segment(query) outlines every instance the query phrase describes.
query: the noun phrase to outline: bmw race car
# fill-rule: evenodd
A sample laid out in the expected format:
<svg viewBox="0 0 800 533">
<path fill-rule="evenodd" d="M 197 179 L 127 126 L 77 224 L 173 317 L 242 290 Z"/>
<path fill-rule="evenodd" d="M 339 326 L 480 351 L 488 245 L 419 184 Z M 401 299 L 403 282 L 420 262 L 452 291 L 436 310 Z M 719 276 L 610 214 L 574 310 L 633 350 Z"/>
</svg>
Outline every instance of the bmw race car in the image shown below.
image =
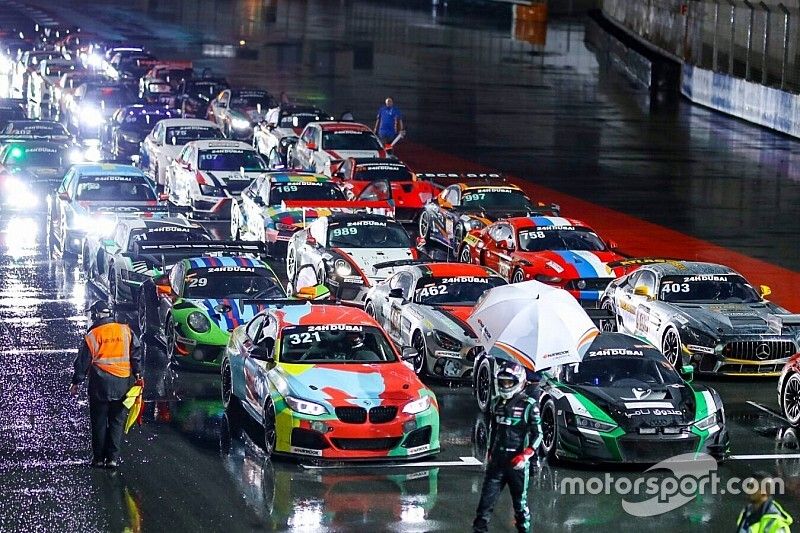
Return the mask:
<svg viewBox="0 0 800 533">
<path fill-rule="evenodd" d="M 379 322 L 397 345 L 410 345 L 417 351 L 418 357 L 412 361 L 418 375 L 426 374 L 447 379 L 472 379 L 475 358 L 482 349 L 476 336 L 466 321 L 479 297 L 489 289 L 506 284 L 505 280 L 489 269 L 483 266 L 454 263 L 430 263 L 401 267 L 393 275 L 369 289 L 365 299 L 365 310 Z"/>
<path fill-rule="evenodd" d="M 288 158 L 288 166 L 292 168 L 298 168 L 331 176 L 335 175 L 344 161 L 349 157 L 364 158 L 387 158 L 387 150 L 370 128 L 362 124 L 351 122 L 312 122 L 306 126 L 296 144 L 290 151 Z"/>
<path fill-rule="evenodd" d="M 642 266 L 637 270 L 610 283 L 601 298 L 602 306 L 616 315 L 617 329 L 638 336 L 659 347 L 674 365 L 695 364 L 699 372 L 720 374 L 777 376 L 791 355 L 800 351 L 800 317 L 766 300 L 771 291 L 764 285 L 758 292 L 739 273 L 728 267 L 710 263 L 686 261 L 665 261 Z"/>
<path fill-rule="evenodd" d="M 681 375 L 658 349 L 649 344 L 628 335 L 617 333 L 602 333 L 594 340 L 582 362 L 564 365 L 542 372 L 539 397 L 544 451 L 550 458 L 597 463 L 656 463 L 676 455 L 706 453 L 718 459 L 724 459 L 728 453 L 729 441 L 724 408 L 719 394 L 712 388 L 691 383 L 692 367 L 681 368 Z"/>
<path fill-rule="evenodd" d="M 439 412 L 436 397 L 405 364 L 389 339 L 377 323 L 363 311 L 345 306 L 304 304 L 271 307 L 232 333 L 222 365 L 222 400 L 230 416 L 246 413 L 264 427 L 265 453 L 342 460 L 410 459 L 434 454 L 439 452 Z M 407 357 L 413 355 L 407 350 L 403 350 Z"/>
<path fill-rule="evenodd" d="M 169 267 L 184 257 L 199 253 L 192 245 L 211 242 L 211 237 L 207 230 L 180 217 L 124 217 L 119 219 L 115 228 L 110 236 L 97 236 L 87 238 L 83 249 L 82 264 L 87 280 L 107 294 L 114 304 L 137 303 L 140 289 L 145 281 L 162 276 Z"/>
<path fill-rule="evenodd" d="M 251 319 L 265 307 L 258 299 L 287 299 L 286 294 L 277 276 L 265 262 L 250 256 L 261 253 L 262 247 L 259 243 L 228 243 L 229 253 L 249 255 L 195 257 L 181 260 L 173 266 L 169 273 L 146 283 L 141 290 L 138 305 L 138 319 L 143 336 L 157 339 L 165 345 L 169 358 L 178 365 L 200 368 L 218 368 L 231 331 L 239 325 Z"/>
<path fill-rule="evenodd" d="M 466 236 L 459 252 L 460 262 L 486 265 L 513 283 L 534 279 L 538 281 L 566 289 L 586 307 L 596 307 L 602 293 L 611 280 L 627 271 L 622 265 L 612 269 L 607 263 L 624 259 L 615 250 L 616 244 L 612 242 L 607 243 L 583 222 L 568 218 L 535 216 L 531 217 L 516 217 L 496 222 L 483 229 L 473 230 Z"/>
<path fill-rule="evenodd" d="M 176 159 L 187 143 L 192 141 L 207 140 L 219 140 L 223 139 L 222 131 L 214 123 L 205 120 L 178 118 L 168 118 L 157 123 L 150 133 L 146 136 L 141 144 L 139 166 L 159 185 L 163 187 L 166 183 L 167 170 L 172 161 Z"/>
<path fill-rule="evenodd" d="M 315 106 L 298 104 L 284 104 L 279 107 L 276 114 L 277 123 L 270 123 L 265 120 L 256 125 L 254 129 L 253 146 L 266 160 L 275 160 L 276 156 L 286 166 L 286 157 L 290 139 L 296 140 L 308 123 L 333 119 L 330 115 Z M 267 116 L 267 121 L 272 115 L 272 110 Z"/>
<path fill-rule="evenodd" d="M 168 172 L 166 188 L 170 202 L 178 206 L 190 207 L 189 216 L 224 219 L 230 219 L 232 201 L 258 176 L 268 168 L 256 151 L 248 144 L 236 141 L 192 141 L 187 144 L 176 159 L 171 162 Z"/>
<path fill-rule="evenodd" d="M 497 174 L 438 174 L 420 173 L 417 177 L 434 180 L 459 179 L 459 182 L 448 186 L 426 204 L 419 217 L 419 235 L 426 240 L 437 242 L 457 254 L 465 236 L 471 231 L 481 229 L 498 219 L 518 216 L 531 216 L 544 214 L 548 211 L 558 217 L 559 208 L 556 204 L 547 205 L 540 203 L 535 203 L 517 186 L 507 183 Z"/>
<path fill-rule="evenodd" d="M 317 274 L 318 281 L 327 286 L 334 297 L 341 300 L 362 304 L 370 287 L 394 273 L 397 268 L 417 258 L 417 251 L 410 237 L 401 224 L 390 218 L 381 215 L 362 213 L 334 213 L 316 219 L 304 229 L 296 232 L 289 241 L 286 262 L 287 276 L 291 281 L 300 269 L 310 265 Z"/>
<path fill-rule="evenodd" d="M 89 234 L 108 235 L 116 225 L 115 215 L 151 212 L 167 212 L 167 206 L 158 204 L 160 199 L 152 183 L 140 170 L 128 165 L 83 163 L 71 166 L 55 193 L 47 197 L 48 213 L 48 235 L 51 243 L 64 255 L 81 255 L 85 236 Z"/>
</svg>

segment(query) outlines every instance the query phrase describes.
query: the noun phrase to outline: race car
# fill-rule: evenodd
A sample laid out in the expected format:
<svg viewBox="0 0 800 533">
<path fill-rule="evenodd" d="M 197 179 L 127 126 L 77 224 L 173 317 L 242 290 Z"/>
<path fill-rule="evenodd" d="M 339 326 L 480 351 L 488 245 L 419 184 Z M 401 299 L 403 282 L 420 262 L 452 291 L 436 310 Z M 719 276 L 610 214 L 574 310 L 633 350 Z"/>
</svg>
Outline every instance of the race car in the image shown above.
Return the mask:
<svg viewBox="0 0 800 533">
<path fill-rule="evenodd" d="M 449 177 L 460 181 L 445 187 L 438 195 L 427 203 L 419 216 L 419 235 L 428 241 L 437 242 L 453 252 L 458 253 L 464 238 L 470 231 L 480 229 L 501 218 L 550 214 L 558 217 L 559 207 L 554 204 L 535 203 L 517 186 L 505 182 L 499 174 L 437 174 L 419 173 L 418 178 L 440 181 Z"/>
<path fill-rule="evenodd" d="M 113 215 L 121 213 L 130 214 L 148 212 L 163 212 L 167 210 L 166 205 L 159 205 L 159 198 L 152 183 L 140 170 L 128 165 L 80 163 L 72 166 L 66 174 L 56 192 L 47 197 L 48 213 L 48 237 L 53 247 L 66 256 L 81 254 L 85 236 L 90 233 L 106 235 L 115 228 L 116 221 Z"/>
<path fill-rule="evenodd" d="M 317 122 L 333 119 L 330 115 L 315 106 L 296 104 L 282 104 L 276 111 L 271 109 L 267 116 L 267 120 L 274 115 L 277 122 L 272 123 L 265 120 L 257 124 L 254 129 L 253 142 L 254 147 L 267 159 L 274 159 L 277 155 L 285 166 L 288 146 L 287 139 L 297 139 L 305 126 L 311 122 Z"/>
<path fill-rule="evenodd" d="M 139 166 L 160 186 L 164 186 L 166 182 L 166 175 L 169 165 L 180 153 L 183 148 L 188 142 L 203 140 L 220 140 L 224 138 L 222 132 L 217 125 L 207 120 L 179 118 L 168 118 L 158 122 L 149 134 L 145 136 L 141 144 Z"/>
<path fill-rule="evenodd" d="M 0 148 L 0 180 L 2 184 L 2 201 L 3 209 L 26 211 L 43 207 L 46 196 L 56 189 L 70 165 L 83 161 L 83 155 L 78 146 L 43 140 L 30 140 L 21 142 L 11 142 Z"/>
<path fill-rule="evenodd" d="M 56 142 L 71 142 L 73 139 L 72 135 L 67 131 L 61 123 L 55 121 L 43 120 L 15 120 L 7 123 L 0 133 L 0 143 L 6 143 L 12 140 L 22 140 L 33 139 L 48 140 Z"/>
<path fill-rule="evenodd" d="M 687 261 L 665 261 L 642 266 L 632 273 L 611 282 L 602 295 L 602 306 L 615 314 L 618 330 L 641 337 L 661 349 L 673 365 L 694 364 L 699 372 L 738 375 L 778 376 L 790 356 L 800 351 L 800 317 L 764 299 L 772 292 L 764 285 L 757 291 L 739 273 L 728 267 L 711 263 Z"/>
<path fill-rule="evenodd" d="M 466 236 L 459 252 L 459 260 L 464 263 L 474 263 L 488 266 L 513 283 L 534 279 L 538 281 L 566 289 L 584 306 L 597 307 L 601 294 L 611 280 L 627 271 L 624 267 L 610 268 L 607 263 L 624 259 L 614 251 L 616 245 L 612 240 L 607 243 L 585 224 L 579 220 L 556 217 L 516 217 L 494 223 L 483 229 L 473 230 Z"/>
<path fill-rule="evenodd" d="M 158 99 L 165 93 L 171 100 L 173 90 L 176 89 L 182 80 L 193 76 L 193 67 L 191 62 L 185 61 L 162 61 L 152 65 L 148 71 L 139 79 L 139 97 L 147 99 L 153 98 L 160 103 L 169 103 Z"/>
<path fill-rule="evenodd" d="M 136 103 L 138 99 L 126 86 L 118 83 L 84 83 L 76 89 L 72 99 L 68 103 L 65 116 L 65 120 L 69 128 L 76 133 L 80 140 L 99 140 L 107 122 L 118 108 Z"/>
<path fill-rule="evenodd" d="M 397 268 L 417 258 L 417 251 L 410 237 L 400 223 L 386 216 L 364 213 L 333 213 L 328 216 L 322 216 L 309 223 L 306 228 L 296 232 L 289 241 L 286 258 L 287 277 L 291 281 L 298 270 L 308 265 L 313 266 L 319 282 L 327 286 L 334 297 L 341 300 L 362 304 L 370 287 L 392 275 Z"/>
<path fill-rule="evenodd" d="M 82 254 L 82 267 L 87 280 L 106 294 L 114 305 L 126 303 L 137 303 L 140 289 L 145 281 L 161 276 L 172 265 L 184 257 L 198 253 L 198 249 L 192 245 L 211 242 L 211 235 L 201 226 L 191 223 L 183 217 L 123 217 L 119 219 L 111 235 L 105 237 L 97 236 L 87 237 Z"/>
<path fill-rule="evenodd" d="M 205 76 L 201 78 L 192 78 L 182 80 L 177 90 L 172 106 L 181 111 L 181 116 L 185 118 L 205 118 L 207 114 L 209 104 L 212 99 L 222 91 L 229 88 L 228 82 L 225 78 Z"/>
<path fill-rule="evenodd" d="M 107 145 L 110 151 L 116 158 L 130 157 L 140 152 L 140 145 L 149 132 L 162 120 L 173 118 L 177 115 L 176 111 L 161 104 L 135 104 L 118 109 L 112 116 L 106 125 L 103 140 Z"/>
<path fill-rule="evenodd" d="M 439 453 L 439 410 L 435 396 L 404 363 L 386 334 L 374 320 L 361 310 L 345 306 L 302 304 L 270 308 L 233 332 L 223 360 L 221 385 L 223 401 L 229 416 L 236 417 L 245 412 L 263 426 L 266 455 L 291 455 L 324 459 L 347 460 L 411 459 Z M 413 349 L 403 349 L 403 357 L 412 357 Z"/>
<path fill-rule="evenodd" d="M 231 236 L 235 239 L 255 240 L 264 242 L 267 246 L 267 253 L 274 257 L 285 257 L 286 245 L 294 233 L 305 226 L 307 222 L 322 214 L 330 213 L 329 209 L 323 210 L 312 208 L 322 202 L 327 205 L 331 202 L 345 203 L 346 199 L 343 192 L 327 177 L 315 174 L 299 172 L 271 172 L 260 176 L 245 188 L 240 197 L 234 200 L 231 210 Z M 291 207 L 286 205 L 287 200 L 305 207 Z"/>
<path fill-rule="evenodd" d="M 421 180 L 401 161 L 388 158 L 348 158 L 342 165 L 336 176 L 342 183 L 345 190 L 349 197 L 365 200 L 375 200 L 392 201 L 395 206 L 395 218 L 402 222 L 415 222 L 427 203 L 440 191 L 431 181 Z"/>
<path fill-rule="evenodd" d="M 783 368 L 778 383 L 777 391 L 778 395 L 778 404 L 786 420 L 794 427 L 800 427 L 800 354 L 795 354 L 787 363 Z"/>
<path fill-rule="evenodd" d="M 9 122 L 15 121 L 26 120 L 27 118 L 27 114 L 25 108 L 26 104 L 25 100 L 12 98 L 0 98 L 0 131 L 6 128 Z"/>
<path fill-rule="evenodd" d="M 597 336 L 581 363 L 563 365 L 542 372 L 539 397 L 542 433 L 542 448 L 549 458 L 592 463 L 656 463 L 677 455 L 706 453 L 719 460 L 726 458 L 729 448 L 729 437 L 723 403 L 718 393 L 710 387 L 691 383 L 692 367 L 682 368 L 680 374 L 660 351 L 649 344 L 629 335 L 605 332 Z"/>
<path fill-rule="evenodd" d="M 36 69 L 30 76 L 28 84 L 28 92 L 27 96 L 29 103 L 40 108 L 45 106 L 52 107 L 53 105 L 54 88 L 62 75 L 66 73 L 75 71 L 76 69 L 81 70 L 79 65 L 72 61 L 61 58 L 59 59 L 47 59 L 39 62 Z"/>
<path fill-rule="evenodd" d="M 343 162 L 349 157 L 364 158 L 383 158 L 387 157 L 387 151 L 375 134 L 365 125 L 352 122 L 312 122 L 307 125 L 301 134 L 299 139 L 287 156 L 289 167 L 302 169 L 332 176 L 336 173 Z"/>
<path fill-rule="evenodd" d="M 274 107 L 275 103 L 274 99 L 268 91 L 257 89 L 226 89 L 209 103 L 206 118 L 216 123 L 223 131 L 228 139 L 251 141 L 255 125 L 262 121 L 270 108 Z"/>
<path fill-rule="evenodd" d="M 235 243 L 228 243 L 229 252 L 234 256 L 207 256 L 182 259 L 173 266 L 168 274 L 145 282 L 140 291 L 137 307 L 140 330 L 146 338 L 156 339 L 165 345 L 168 357 L 180 366 L 217 369 L 220 363 L 231 332 L 239 325 L 251 319 L 266 306 L 257 300 L 287 299 L 286 293 L 277 276 L 265 262 L 254 257 L 261 253 L 262 247 L 259 243 Z M 212 248 L 221 243 L 209 243 Z"/>
<path fill-rule="evenodd" d="M 101 84 L 105 82 L 109 81 L 107 77 L 92 71 L 82 70 L 72 70 L 64 73 L 54 85 L 52 89 L 53 93 L 51 100 L 52 111 L 60 117 L 64 118 L 67 109 L 78 87 L 85 83 Z"/>
<path fill-rule="evenodd" d="M 170 202 L 176 205 L 190 208 L 189 216 L 225 219 L 230 219 L 232 202 L 253 180 L 268 168 L 256 151 L 248 144 L 236 141 L 193 141 L 186 144 L 178 157 L 171 162 L 168 171 L 166 187 Z"/>
<path fill-rule="evenodd" d="M 506 284 L 505 280 L 489 269 L 483 266 L 454 263 L 429 263 L 399 268 L 392 276 L 370 288 L 365 298 L 365 311 L 378 321 L 397 345 L 410 345 L 417 351 L 418 357 L 413 360 L 414 371 L 421 376 L 426 374 L 450 380 L 468 380 L 472 378 L 475 357 L 482 349 L 476 336 L 466 321 L 479 297 L 489 289 Z"/>
</svg>

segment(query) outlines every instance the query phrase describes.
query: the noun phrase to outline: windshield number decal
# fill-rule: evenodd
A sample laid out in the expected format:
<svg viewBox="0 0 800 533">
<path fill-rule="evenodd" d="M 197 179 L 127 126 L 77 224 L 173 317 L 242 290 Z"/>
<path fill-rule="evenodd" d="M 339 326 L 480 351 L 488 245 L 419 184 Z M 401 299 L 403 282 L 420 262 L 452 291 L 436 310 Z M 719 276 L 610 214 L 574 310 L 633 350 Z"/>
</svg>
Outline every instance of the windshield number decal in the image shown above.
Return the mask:
<svg viewBox="0 0 800 533">
<path fill-rule="evenodd" d="M 203 287 L 207 286 L 208 282 L 208 279 L 204 277 L 199 277 L 201 278 L 192 278 L 187 280 L 188 282 L 188 287 L 191 288 L 199 287 Z"/>
<path fill-rule="evenodd" d="M 313 342 L 321 342 L 321 337 L 318 331 L 314 331 L 312 332 L 293 333 L 287 336 L 290 344 L 293 345 L 306 344 L 310 344 Z"/>
</svg>

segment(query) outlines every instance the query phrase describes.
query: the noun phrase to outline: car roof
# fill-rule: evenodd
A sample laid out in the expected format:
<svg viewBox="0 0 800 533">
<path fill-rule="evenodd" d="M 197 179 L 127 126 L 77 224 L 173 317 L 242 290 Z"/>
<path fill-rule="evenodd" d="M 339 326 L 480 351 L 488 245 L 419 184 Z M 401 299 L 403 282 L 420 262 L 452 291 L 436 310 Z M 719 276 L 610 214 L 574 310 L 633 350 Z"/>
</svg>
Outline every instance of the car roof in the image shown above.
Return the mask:
<svg viewBox="0 0 800 533">
<path fill-rule="evenodd" d="M 327 176 L 315 173 L 305 172 L 290 171 L 288 172 L 271 172 L 265 173 L 272 183 L 306 182 L 332 182 L 331 178 Z"/>
<path fill-rule="evenodd" d="M 122 176 L 137 176 L 146 178 L 143 172 L 139 169 L 130 165 L 105 163 L 80 163 L 72 165 L 79 176 L 102 176 L 112 174 Z"/>
<path fill-rule="evenodd" d="M 278 320 L 280 329 L 298 325 L 350 325 L 379 327 L 378 323 L 363 310 L 355 307 L 331 304 L 307 304 L 303 305 L 287 305 L 270 311 Z"/>
<path fill-rule="evenodd" d="M 350 222 L 366 220 L 394 223 L 400 225 L 395 219 L 384 215 L 360 212 L 356 213 L 338 212 L 333 212 L 326 217 L 329 223 Z"/>
<path fill-rule="evenodd" d="M 354 131 L 352 130 L 367 132 L 372 132 L 372 130 L 366 125 L 354 122 L 324 121 L 313 123 L 319 126 L 325 131 Z"/>
<path fill-rule="evenodd" d="M 561 217 L 534 216 L 532 217 L 513 217 L 506 220 L 517 229 L 531 227 L 543 228 L 548 227 L 576 227 L 589 228 L 584 222 L 576 219 Z"/>
<path fill-rule="evenodd" d="M 195 146 L 198 150 L 221 149 L 246 149 L 250 151 L 255 151 L 251 144 L 239 141 L 225 140 L 201 140 L 197 141 L 192 141 L 188 144 Z"/>
<path fill-rule="evenodd" d="M 665 260 L 664 262 L 649 264 L 644 267 L 662 275 L 739 275 L 738 272 L 727 266 L 713 263 L 692 261 L 670 260 Z"/>
<path fill-rule="evenodd" d="M 384 166 L 391 166 L 396 167 L 399 169 L 408 169 L 407 165 L 398 159 L 390 157 L 388 158 L 377 158 L 371 157 L 369 158 L 351 158 L 357 167 Z"/>
<path fill-rule="evenodd" d="M 166 119 L 160 122 L 166 127 L 196 126 L 220 128 L 216 123 L 206 120 L 202 119 L 186 118 L 169 118 L 171 119 Z"/>
<path fill-rule="evenodd" d="M 437 262 L 418 265 L 411 267 L 418 270 L 421 276 L 434 277 L 446 277 L 475 276 L 482 277 L 489 276 L 496 277 L 499 275 L 489 268 L 481 265 L 464 263 L 444 262 Z"/>
<path fill-rule="evenodd" d="M 238 256 L 230 257 L 218 257 L 207 256 L 184 259 L 188 264 L 188 270 L 221 267 L 238 267 L 259 268 L 272 269 L 263 261 L 255 258 Z"/>
</svg>

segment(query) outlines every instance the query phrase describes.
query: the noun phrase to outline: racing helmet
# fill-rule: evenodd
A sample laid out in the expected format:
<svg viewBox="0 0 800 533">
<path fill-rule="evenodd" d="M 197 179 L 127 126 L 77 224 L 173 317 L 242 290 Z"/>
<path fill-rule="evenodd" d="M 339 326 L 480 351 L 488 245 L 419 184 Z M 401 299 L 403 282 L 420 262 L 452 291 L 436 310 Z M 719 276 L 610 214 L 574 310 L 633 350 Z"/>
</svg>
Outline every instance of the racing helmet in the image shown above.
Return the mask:
<svg viewBox="0 0 800 533">
<path fill-rule="evenodd" d="M 89 307 L 90 319 L 93 323 L 104 318 L 108 318 L 112 315 L 112 311 L 110 307 L 106 302 L 101 300 L 97 300 Z"/>
<path fill-rule="evenodd" d="M 347 343 L 350 349 L 355 350 L 360 350 L 364 348 L 364 344 L 365 338 L 363 333 L 359 332 L 348 332 L 347 339 Z"/>
<path fill-rule="evenodd" d="M 506 400 L 510 399 L 524 388 L 527 377 L 525 369 L 520 365 L 516 363 L 510 363 L 502 365 L 496 365 L 494 374 L 496 390 L 501 397 Z"/>
</svg>

